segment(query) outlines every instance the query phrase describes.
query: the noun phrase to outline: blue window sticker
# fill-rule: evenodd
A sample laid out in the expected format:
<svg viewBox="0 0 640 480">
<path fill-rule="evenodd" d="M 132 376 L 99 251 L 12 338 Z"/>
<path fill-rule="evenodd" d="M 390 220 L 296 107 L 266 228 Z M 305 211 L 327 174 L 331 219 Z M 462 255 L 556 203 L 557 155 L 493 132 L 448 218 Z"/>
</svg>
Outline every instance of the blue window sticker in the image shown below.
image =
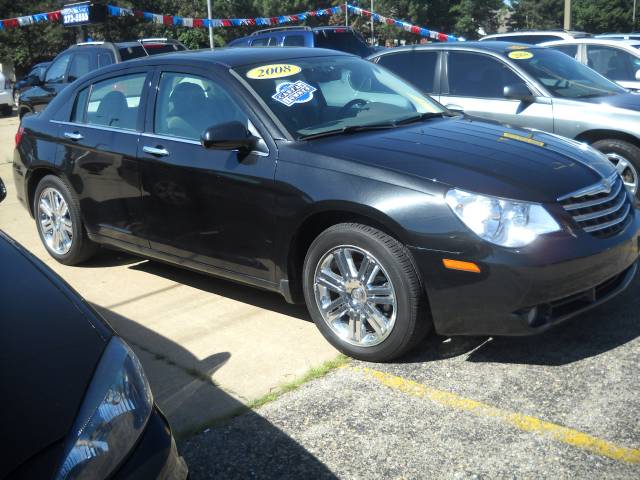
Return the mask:
<svg viewBox="0 0 640 480">
<path fill-rule="evenodd" d="M 283 82 L 276 87 L 276 93 L 271 97 L 275 100 L 289 107 L 298 103 L 306 103 L 313 99 L 313 94 L 317 89 L 310 85 L 300 80 L 293 82 Z"/>
</svg>

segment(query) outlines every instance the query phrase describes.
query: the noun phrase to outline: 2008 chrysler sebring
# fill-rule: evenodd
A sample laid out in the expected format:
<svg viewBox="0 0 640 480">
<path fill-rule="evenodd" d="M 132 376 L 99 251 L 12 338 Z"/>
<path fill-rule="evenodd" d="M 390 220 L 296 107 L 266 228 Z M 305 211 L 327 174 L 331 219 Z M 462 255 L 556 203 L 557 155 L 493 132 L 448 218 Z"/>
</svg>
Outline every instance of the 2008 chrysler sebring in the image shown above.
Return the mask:
<svg viewBox="0 0 640 480">
<path fill-rule="evenodd" d="M 468 117 L 451 116 L 443 107 L 380 67 L 349 55 L 321 49 L 236 49 L 157 56 L 96 71 L 70 85 L 42 114 L 25 118 L 17 134 L 14 172 L 19 196 L 34 217 L 41 239 L 52 256 L 64 264 L 77 264 L 88 258 L 99 243 L 282 293 L 291 302 L 304 300 L 321 333 L 337 348 L 354 357 L 374 361 L 392 360 L 419 342 L 433 325 L 438 333 L 516 335 L 537 332 L 608 299 L 623 290 L 635 276 L 638 253 L 638 222 L 629 196 L 608 160 L 590 147 L 545 133 L 513 129 Z"/>
</svg>

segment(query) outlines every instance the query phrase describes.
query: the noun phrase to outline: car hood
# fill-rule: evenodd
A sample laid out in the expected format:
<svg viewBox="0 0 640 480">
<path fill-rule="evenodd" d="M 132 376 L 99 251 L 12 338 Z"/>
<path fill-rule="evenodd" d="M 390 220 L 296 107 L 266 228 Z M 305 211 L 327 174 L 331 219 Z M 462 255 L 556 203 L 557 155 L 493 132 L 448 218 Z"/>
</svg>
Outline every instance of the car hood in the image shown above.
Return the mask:
<svg viewBox="0 0 640 480">
<path fill-rule="evenodd" d="M 305 149 L 323 156 L 329 156 L 414 176 L 475 192 L 515 199 L 539 202 L 552 202 L 561 196 L 597 182 L 613 173 L 613 167 L 606 159 L 588 146 L 551 134 L 538 131 L 515 129 L 496 123 L 461 116 L 452 118 L 437 118 L 404 127 L 322 138 L 305 142 Z"/>
<path fill-rule="evenodd" d="M 615 95 L 604 97 L 600 97 L 583 99 L 579 99 L 580 101 L 594 104 L 605 105 L 632 110 L 640 112 L 640 94 L 630 93 L 624 93 L 626 94 Z"/>
<path fill-rule="evenodd" d="M 111 334 L 108 328 L 91 317 L 91 312 L 68 286 L 40 262 L 0 232 L 0 329 L 0 383 L 2 387 L 2 407 L 0 411 L 0 431 L 4 440 L 0 463 L 0 479 L 4 477 L 66 437 L 72 425 L 95 367 Z M 54 470 L 61 459 L 55 458 L 50 468 Z"/>
</svg>

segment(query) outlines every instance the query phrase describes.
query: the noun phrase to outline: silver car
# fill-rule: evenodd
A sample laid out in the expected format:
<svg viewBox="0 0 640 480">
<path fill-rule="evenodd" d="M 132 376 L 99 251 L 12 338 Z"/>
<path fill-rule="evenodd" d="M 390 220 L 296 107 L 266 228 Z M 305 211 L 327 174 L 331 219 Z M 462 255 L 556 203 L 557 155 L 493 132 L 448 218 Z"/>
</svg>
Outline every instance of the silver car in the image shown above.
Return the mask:
<svg viewBox="0 0 640 480">
<path fill-rule="evenodd" d="M 492 119 L 505 124 L 550 132 L 588 144 L 604 153 L 616 167 L 629 190 L 639 198 L 638 175 L 640 168 L 640 95 L 633 94 L 567 55 L 552 49 L 532 45 L 484 41 L 480 42 L 448 43 L 391 49 L 372 55 L 369 59 L 389 69 L 417 86 L 451 110 L 461 111 L 470 115 Z"/>
<path fill-rule="evenodd" d="M 621 40 L 588 38 L 563 41 L 556 41 L 540 44 L 561 51 L 593 69 L 610 80 L 615 82 L 626 88 L 633 90 L 640 90 L 640 40 Z"/>
</svg>

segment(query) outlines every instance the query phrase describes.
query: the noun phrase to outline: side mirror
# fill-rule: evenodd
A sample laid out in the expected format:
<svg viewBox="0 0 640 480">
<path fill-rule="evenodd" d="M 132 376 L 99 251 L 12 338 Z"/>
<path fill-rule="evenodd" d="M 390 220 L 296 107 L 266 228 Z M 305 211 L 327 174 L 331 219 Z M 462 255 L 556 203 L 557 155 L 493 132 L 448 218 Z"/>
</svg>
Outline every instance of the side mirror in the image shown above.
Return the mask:
<svg viewBox="0 0 640 480">
<path fill-rule="evenodd" d="M 640 70 L 637 70 L 635 74 L 635 79 L 638 81 L 640 81 Z"/>
<path fill-rule="evenodd" d="M 251 134 L 245 125 L 238 121 L 234 121 L 207 128 L 201 136 L 201 143 L 204 148 L 209 149 L 232 150 L 237 150 L 241 152 L 248 153 L 256 147 L 258 139 Z"/>
<path fill-rule="evenodd" d="M 0 181 L 0 202 L 2 202 L 6 197 L 7 191 L 6 193 L 6 188 L 1 178 Z"/>
<path fill-rule="evenodd" d="M 514 84 L 505 86 L 503 90 L 503 94 L 504 98 L 514 100 L 518 100 L 522 102 L 528 103 L 532 103 L 536 100 L 533 95 L 527 86 L 523 83 L 518 83 Z"/>
</svg>

